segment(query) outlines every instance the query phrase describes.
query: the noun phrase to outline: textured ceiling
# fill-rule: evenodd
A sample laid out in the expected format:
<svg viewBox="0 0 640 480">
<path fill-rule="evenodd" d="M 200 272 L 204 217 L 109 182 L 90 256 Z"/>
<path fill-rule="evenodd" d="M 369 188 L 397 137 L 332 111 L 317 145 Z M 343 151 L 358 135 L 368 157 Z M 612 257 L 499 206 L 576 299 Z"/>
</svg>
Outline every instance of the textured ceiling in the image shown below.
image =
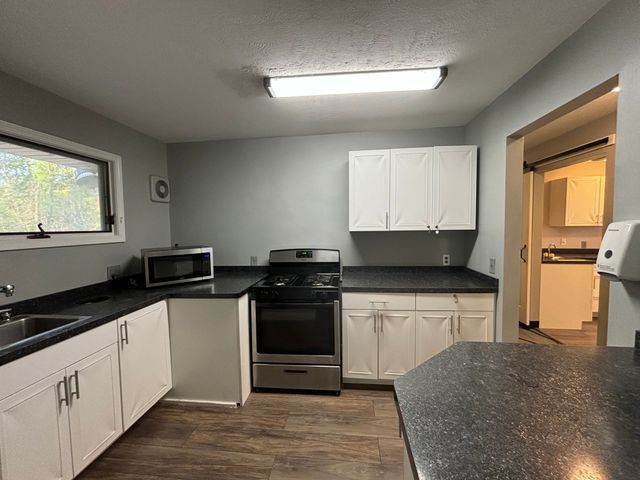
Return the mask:
<svg viewBox="0 0 640 480">
<path fill-rule="evenodd" d="M 181 141 L 464 125 L 603 6 L 607 0 L 321 0 L 199 0 L 0 0 L 0 69 L 164 141 Z M 437 91 L 306 98 L 270 99 L 262 87 L 261 76 L 435 66 L 449 65 L 449 77 Z"/>
</svg>

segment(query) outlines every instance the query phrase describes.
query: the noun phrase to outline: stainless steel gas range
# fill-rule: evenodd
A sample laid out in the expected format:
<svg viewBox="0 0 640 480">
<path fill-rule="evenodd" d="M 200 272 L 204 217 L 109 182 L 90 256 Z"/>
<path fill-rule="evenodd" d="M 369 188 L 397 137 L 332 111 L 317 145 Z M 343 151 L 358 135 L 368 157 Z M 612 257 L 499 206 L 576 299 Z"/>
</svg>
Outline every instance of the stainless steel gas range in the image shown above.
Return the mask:
<svg viewBox="0 0 640 480">
<path fill-rule="evenodd" d="M 252 364 L 253 388 L 297 389 L 339 392 L 341 383 L 340 286 L 340 254 L 339 250 L 314 249 L 290 249 L 270 251 L 270 275 L 251 289 Z"/>
</svg>

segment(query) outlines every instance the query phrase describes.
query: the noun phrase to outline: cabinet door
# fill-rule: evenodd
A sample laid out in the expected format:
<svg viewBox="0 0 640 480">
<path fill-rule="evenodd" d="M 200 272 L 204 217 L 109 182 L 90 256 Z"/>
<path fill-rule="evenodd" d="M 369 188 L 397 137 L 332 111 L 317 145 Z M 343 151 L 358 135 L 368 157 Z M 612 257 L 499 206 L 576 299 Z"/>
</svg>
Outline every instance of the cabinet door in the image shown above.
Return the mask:
<svg viewBox="0 0 640 480">
<path fill-rule="evenodd" d="M 77 475 L 114 442 L 123 431 L 120 391 L 120 385 L 117 344 L 112 345 L 78 362 L 67 369 L 67 375 L 69 379 L 70 399 L 70 406 L 69 410 L 71 434 L 73 449 L 73 460 L 74 474 Z"/>
<path fill-rule="evenodd" d="M 431 185 L 433 148 L 410 148 L 390 150 L 390 174 L 391 178 L 390 193 L 390 230 L 426 230 L 431 221 Z"/>
<path fill-rule="evenodd" d="M 49 480 L 71 479 L 73 477 L 67 401 L 68 395 L 65 383 L 64 371 L 60 371 L 24 389 L 0 402 L 0 457 L 1 479 L 6 480 L 24 480 L 28 479 Z"/>
<path fill-rule="evenodd" d="M 418 311 L 416 314 L 416 365 L 420 364 L 444 350 L 448 347 L 453 344 L 453 332 L 454 324 L 453 313 L 449 311 Z"/>
<path fill-rule="evenodd" d="M 167 310 L 165 302 L 161 302 L 119 319 L 120 355 L 123 421 L 125 431 L 163 396 L 171 389 L 172 385 Z"/>
<path fill-rule="evenodd" d="M 477 167 L 477 146 L 447 146 L 445 147 L 434 147 L 433 170 L 433 203 L 432 228 L 444 230 L 472 230 L 476 228 L 476 197 Z"/>
<path fill-rule="evenodd" d="M 378 379 L 378 353 L 377 310 L 343 310 L 343 377 L 348 378 Z"/>
<path fill-rule="evenodd" d="M 568 226 L 589 226 L 601 224 L 600 215 L 600 206 L 599 202 L 600 194 L 600 176 L 592 176 L 590 177 L 573 177 L 568 179 L 567 184 L 567 190 L 566 211 L 565 224 Z"/>
<path fill-rule="evenodd" d="M 349 153 L 349 219 L 350 231 L 381 231 L 388 230 L 389 212 L 389 150 L 354 151 Z"/>
<path fill-rule="evenodd" d="M 456 312 L 456 326 L 454 334 L 454 342 L 467 341 L 482 342 L 493 341 L 493 312 Z"/>
<path fill-rule="evenodd" d="M 415 312 L 403 311 L 379 311 L 379 379 L 396 379 L 415 367 Z"/>
<path fill-rule="evenodd" d="M 604 214 L 605 195 L 606 181 L 606 177 L 602 176 L 599 177 L 600 183 L 599 187 L 598 208 L 598 224 L 603 226 L 604 218 L 603 220 Z"/>
</svg>

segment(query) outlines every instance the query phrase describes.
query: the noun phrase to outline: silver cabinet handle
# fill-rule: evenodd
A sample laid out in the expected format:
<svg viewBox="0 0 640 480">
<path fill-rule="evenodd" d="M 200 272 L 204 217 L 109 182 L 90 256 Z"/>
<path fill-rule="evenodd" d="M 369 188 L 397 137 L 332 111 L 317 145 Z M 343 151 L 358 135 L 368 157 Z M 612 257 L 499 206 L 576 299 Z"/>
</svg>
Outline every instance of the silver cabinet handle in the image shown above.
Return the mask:
<svg viewBox="0 0 640 480">
<path fill-rule="evenodd" d="M 454 303 L 457 303 L 455 304 L 459 303 L 459 299 L 457 295 L 458 294 L 453 294 Z"/>
<path fill-rule="evenodd" d="M 375 311 L 374 316 L 373 329 L 374 333 L 377 333 L 377 327 L 378 313 L 376 312 Z"/>
<path fill-rule="evenodd" d="M 379 313 L 380 323 L 380 332 L 383 333 L 383 324 L 384 326 L 383 314 L 381 313 Z"/>
<path fill-rule="evenodd" d="M 127 346 L 129 344 L 128 337 L 128 326 L 127 321 L 124 321 L 120 326 L 121 346 L 123 349 L 126 342 Z"/>
<path fill-rule="evenodd" d="M 451 335 L 453 335 L 453 325 L 454 321 L 453 319 L 453 315 L 452 315 L 450 316 L 449 316 L 450 334 Z"/>
<path fill-rule="evenodd" d="M 386 212 L 386 222 L 385 220 L 386 229 L 389 229 L 389 212 Z"/>
<path fill-rule="evenodd" d="M 71 382 L 72 377 L 74 380 L 75 387 L 75 391 L 74 392 L 70 385 L 70 388 L 69 386 L 70 392 L 70 399 L 72 400 L 75 395 L 75 399 L 80 399 L 80 395 L 79 380 L 78 370 L 75 370 L 73 375 L 69 376 L 69 385 Z"/>
<path fill-rule="evenodd" d="M 58 397 L 59 410 L 61 414 L 63 405 L 68 406 L 69 404 L 67 376 L 65 375 L 61 381 L 56 384 L 56 388 Z M 63 386 L 64 396 L 60 393 L 60 388 L 61 384 Z"/>
<path fill-rule="evenodd" d="M 461 332 L 461 316 L 459 313 L 457 316 L 458 323 L 457 321 L 457 333 L 460 334 Z"/>
</svg>

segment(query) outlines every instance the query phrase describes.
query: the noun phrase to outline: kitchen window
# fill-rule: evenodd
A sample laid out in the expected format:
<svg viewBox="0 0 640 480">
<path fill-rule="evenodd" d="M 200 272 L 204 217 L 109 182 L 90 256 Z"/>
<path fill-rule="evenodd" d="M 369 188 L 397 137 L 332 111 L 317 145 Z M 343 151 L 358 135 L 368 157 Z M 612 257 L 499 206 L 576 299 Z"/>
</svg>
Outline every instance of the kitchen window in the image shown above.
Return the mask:
<svg viewBox="0 0 640 480">
<path fill-rule="evenodd" d="M 0 250 L 12 250 L 90 244 L 125 242 L 122 191 L 121 160 L 119 156 L 5 122 L 0 122 Z"/>
</svg>

